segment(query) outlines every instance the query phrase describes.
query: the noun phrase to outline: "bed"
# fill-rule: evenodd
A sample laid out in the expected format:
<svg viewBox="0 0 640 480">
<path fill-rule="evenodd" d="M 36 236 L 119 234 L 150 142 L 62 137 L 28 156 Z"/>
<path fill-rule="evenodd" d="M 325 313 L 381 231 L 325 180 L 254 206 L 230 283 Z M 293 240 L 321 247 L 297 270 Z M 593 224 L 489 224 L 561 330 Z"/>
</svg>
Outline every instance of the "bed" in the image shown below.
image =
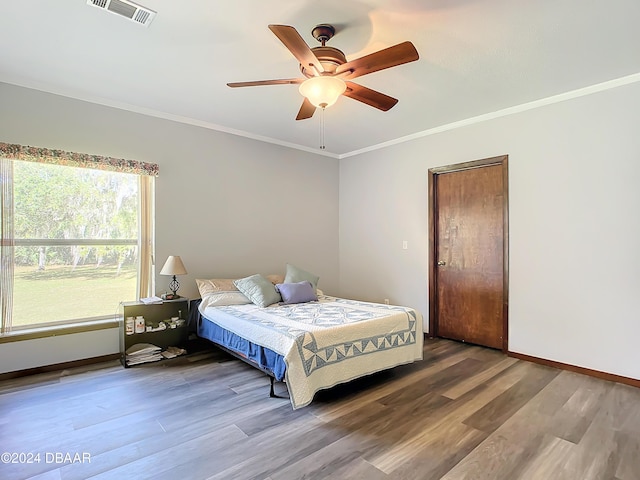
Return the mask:
<svg viewBox="0 0 640 480">
<path fill-rule="evenodd" d="M 357 301 L 325 295 L 313 286 L 314 294 L 310 300 L 287 303 L 284 293 L 277 303 L 268 299 L 261 303 L 253 300 L 251 292 L 243 291 L 244 296 L 252 301 L 235 304 L 227 298 L 224 302 L 212 302 L 206 294 L 198 306 L 197 335 L 212 342 L 263 371 L 271 377 L 273 395 L 273 379 L 286 382 L 292 407 L 296 409 L 309 404 L 317 391 L 367 375 L 422 359 L 423 336 L 421 314 L 412 308 Z M 219 294 L 235 294 L 227 284 L 226 290 L 218 290 Z M 280 285 L 294 283 L 270 284 L 277 292 Z M 271 294 L 269 286 L 265 283 L 263 289 Z"/>
</svg>

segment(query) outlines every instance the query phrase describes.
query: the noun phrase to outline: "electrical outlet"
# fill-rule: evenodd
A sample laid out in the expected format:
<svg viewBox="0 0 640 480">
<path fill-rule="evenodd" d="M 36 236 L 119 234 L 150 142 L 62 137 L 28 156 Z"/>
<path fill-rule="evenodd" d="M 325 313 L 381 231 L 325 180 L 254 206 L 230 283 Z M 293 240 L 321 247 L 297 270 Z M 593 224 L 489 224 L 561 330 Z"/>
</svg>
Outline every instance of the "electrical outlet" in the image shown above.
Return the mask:
<svg viewBox="0 0 640 480">
<path fill-rule="evenodd" d="M 407 240 L 403 240 L 402 245 L 402 249 L 407 250 L 408 248 L 408 242 Z"/>
<path fill-rule="evenodd" d="M 389 305 L 389 299 L 387 298 L 384 299 L 384 304 Z"/>
</svg>

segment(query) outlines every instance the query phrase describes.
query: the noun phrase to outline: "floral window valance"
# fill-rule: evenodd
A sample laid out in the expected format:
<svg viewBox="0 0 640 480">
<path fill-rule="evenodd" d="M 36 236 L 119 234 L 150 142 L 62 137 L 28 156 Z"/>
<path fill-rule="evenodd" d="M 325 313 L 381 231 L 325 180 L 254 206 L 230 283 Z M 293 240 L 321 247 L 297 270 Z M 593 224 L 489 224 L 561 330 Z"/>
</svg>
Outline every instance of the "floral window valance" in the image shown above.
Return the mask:
<svg viewBox="0 0 640 480">
<path fill-rule="evenodd" d="M 10 159 L 16 160 L 29 161 L 84 168 L 90 168 L 102 170 L 115 171 L 122 173 L 131 173 L 141 175 L 158 176 L 159 168 L 157 164 L 131 160 L 80 153 L 45 148 L 17 145 L 19 144 L 9 144 L 0 142 L 0 156 Z"/>
</svg>

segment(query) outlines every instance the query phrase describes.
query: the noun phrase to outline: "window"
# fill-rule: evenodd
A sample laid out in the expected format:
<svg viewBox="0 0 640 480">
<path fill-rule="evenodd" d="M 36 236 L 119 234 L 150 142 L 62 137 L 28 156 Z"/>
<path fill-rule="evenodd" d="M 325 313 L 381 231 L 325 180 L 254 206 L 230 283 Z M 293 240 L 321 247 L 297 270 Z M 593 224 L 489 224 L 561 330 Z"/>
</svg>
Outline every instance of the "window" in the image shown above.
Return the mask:
<svg viewBox="0 0 640 480">
<path fill-rule="evenodd" d="M 2 261 L 1 283 L 2 331 L 6 332 L 108 318 L 112 318 L 120 301 L 134 300 L 151 292 L 152 276 L 153 230 L 152 226 L 153 180 L 157 165 L 42 149 L 0 144 L 0 160 L 2 164 Z"/>
</svg>

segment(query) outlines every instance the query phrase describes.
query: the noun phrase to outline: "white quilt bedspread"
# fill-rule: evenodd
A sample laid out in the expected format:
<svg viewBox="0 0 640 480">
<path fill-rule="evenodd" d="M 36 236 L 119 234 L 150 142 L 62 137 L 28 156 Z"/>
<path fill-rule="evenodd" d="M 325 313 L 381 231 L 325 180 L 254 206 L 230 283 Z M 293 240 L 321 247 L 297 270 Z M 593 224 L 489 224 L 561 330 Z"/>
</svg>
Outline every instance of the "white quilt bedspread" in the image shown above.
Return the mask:
<svg viewBox="0 0 640 480">
<path fill-rule="evenodd" d="M 284 357 L 286 366 L 286 381 L 293 409 L 309 405 L 317 391 L 369 374 L 422 359 L 423 335 L 421 314 L 411 308 L 362 302 L 321 295 L 318 302 L 284 305 L 276 304 L 263 309 L 252 304 L 208 307 L 201 312 L 206 318 L 224 328 L 254 343 L 270 349 Z"/>
</svg>

